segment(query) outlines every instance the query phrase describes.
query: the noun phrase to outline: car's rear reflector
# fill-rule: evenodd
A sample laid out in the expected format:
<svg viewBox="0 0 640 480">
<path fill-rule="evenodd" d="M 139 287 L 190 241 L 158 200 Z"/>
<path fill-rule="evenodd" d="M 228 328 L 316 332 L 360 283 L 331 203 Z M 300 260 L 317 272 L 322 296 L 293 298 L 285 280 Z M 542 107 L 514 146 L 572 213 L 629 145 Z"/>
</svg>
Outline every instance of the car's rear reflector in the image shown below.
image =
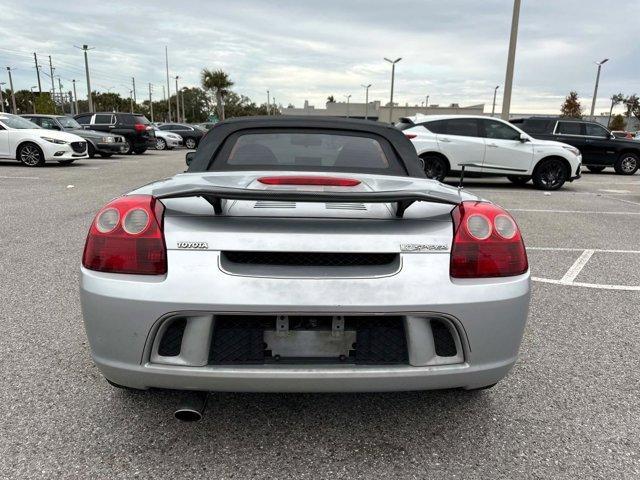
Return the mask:
<svg viewBox="0 0 640 480">
<path fill-rule="evenodd" d="M 417 137 L 417 134 L 411 133 L 407 133 L 403 134 L 409 139 L 412 139 Z"/>
<path fill-rule="evenodd" d="M 515 222 L 509 214 L 501 208 L 493 204 L 486 202 L 467 201 L 460 204 L 452 212 L 454 227 L 454 236 L 451 256 L 450 275 L 454 278 L 481 278 L 513 276 L 523 274 L 528 270 L 528 261 L 524 244 L 519 230 Z"/>
<path fill-rule="evenodd" d="M 161 275 L 167 273 L 166 249 L 163 232 L 163 222 L 164 204 L 149 195 L 131 195 L 117 198 L 105 206 L 98 214 L 92 223 L 87 238 L 82 263 L 85 268 L 97 271 L 113 273 L 150 275 Z"/>
<path fill-rule="evenodd" d="M 350 187 L 360 185 L 360 180 L 347 178 L 315 176 L 275 176 L 273 177 L 262 177 L 257 180 L 261 183 L 268 185 L 307 185 L 330 186 L 335 186 Z"/>
</svg>

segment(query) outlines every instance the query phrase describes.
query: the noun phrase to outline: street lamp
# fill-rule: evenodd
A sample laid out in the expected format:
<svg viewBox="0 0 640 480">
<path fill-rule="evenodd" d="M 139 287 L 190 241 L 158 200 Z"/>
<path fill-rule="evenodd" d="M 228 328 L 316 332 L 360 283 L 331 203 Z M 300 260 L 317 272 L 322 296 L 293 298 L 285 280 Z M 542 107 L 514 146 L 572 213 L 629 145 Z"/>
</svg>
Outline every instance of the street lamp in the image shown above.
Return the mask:
<svg viewBox="0 0 640 480">
<path fill-rule="evenodd" d="M 400 57 L 394 60 L 389 59 L 385 57 L 384 60 L 388 62 L 392 65 L 391 80 L 390 104 L 389 117 L 389 123 L 392 123 L 393 113 L 393 102 L 394 84 L 395 68 L 395 64 L 399 62 L 402 58 Z"/>
<path fill-rule="evenodd" d="M 494 88 L 492 111 L 491 116 L 494 117 L 495 113 L 496 100 L 497 90 L 499 89 L 499 85 Z"/>
<path fill-rule="evenodd" d="M 350 115 L 349 108 L 350 104 L 350 100 L 351 94 L 347 94 L 349 95 L 345 95 L 345 96 L 347 100 L 347 105 L 346 116 L 348 119 Z"/>
<path fill-rule="evenodd" d="M 371 84 L 366 85 L 362 84 L 361 85 L 364 89 L 365 87 L 365 115 L 364 119 L 367 120 L 368 118 L 368 103 L 369 105 L 368 98 L 368 93 L 369 89 L 371 86 Z"/>
<path fill-rule="evenodd" d="M 599 62 L 594 62 L 597 66 L 597 73 L 594 91 L 592 102 L 590 115 L 593 122 L 594 118 L 594 113 L 597 94 L 601 69 L 601 66 L 609 60 L 610 59 L 606 58 Z"/>
<path fill-rule="evenodd" d="M 426 95 L 425 104 L 425 115 L 427 115 L 429 102 L 429 95 Z"/>
</svg>

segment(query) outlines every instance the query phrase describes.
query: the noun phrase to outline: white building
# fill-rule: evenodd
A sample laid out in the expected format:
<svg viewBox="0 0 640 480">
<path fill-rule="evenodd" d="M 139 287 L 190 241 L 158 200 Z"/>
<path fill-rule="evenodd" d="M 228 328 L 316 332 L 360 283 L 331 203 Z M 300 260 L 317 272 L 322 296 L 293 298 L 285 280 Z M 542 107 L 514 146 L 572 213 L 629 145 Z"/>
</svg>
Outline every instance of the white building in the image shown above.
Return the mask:
<svg viewBox="0 0 640 480">
<path fill-rule="evenodd" d="M 462 107 L 457 104 L 452 104 L 448 106 L 430 105 L 428 107 L 415 105 L 411 106 L 407 104 L 406 106 L 394 105 L 393 110 L 393 117 L 390 119 L 391 109 L 389 106 L 383 106 L 380 101 L 369 102 L 369 104 L 361 103 L 331 102 L 327 102 L 324 108 L 316 108 L 305 101 L 304 106 L 300 108 L 291 107 L 282 109 L 281 114 L 286 115 L 319 116 L 347 117 L 363 119 L 366 118 L 388 123 L 391 121 L 396 122 L 399 118 L 414 115 L 419 113 L 424 114 L 441 114 L 482 115 L 484 108 L 484 104 Z"/>
</svg>

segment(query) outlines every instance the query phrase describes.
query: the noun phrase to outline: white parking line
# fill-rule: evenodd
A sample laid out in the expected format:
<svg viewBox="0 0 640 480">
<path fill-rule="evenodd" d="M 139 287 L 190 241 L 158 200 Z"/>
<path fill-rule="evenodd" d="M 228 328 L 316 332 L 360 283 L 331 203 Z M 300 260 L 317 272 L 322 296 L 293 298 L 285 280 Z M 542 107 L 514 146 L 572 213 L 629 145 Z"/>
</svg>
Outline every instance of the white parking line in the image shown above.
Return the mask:
<svg viewBox="0 0 640 480">
<path fill-rule="evenodd" d="M 594 253 L 594 250 L 585 250 L 578 258 L 561 279 L 559 283 L 568 284 L 572 283 L 579 274 L 590 259 Z"/>
<path fill-rule="evenodd" d="M 612 211 L 574 210 L 567 210 L 545 209 L 532 209 L 510 208 L 506 207 L 507 210 L 511 212 L 523 212 L 546 213 L 585 214 L 595 214 L 618 215 L 640 215 L 640 212 L 622 212 Z"/>
<path fill-rule="evenodd" d="M 603 197 L 608 198 L 610 198 L 609 199 L 625 203 L 633 205 L 639 205 L 640 207 L 640 203 L 632 201 L 619 198 L 615 198 L 608 195 L 607 195 Z"/>
<path fill-rule="evenodd" d="M 579 251 L 592 250 L 593 252 L 604 253 L 619 253 L 640 254 L 640 250 L 630 250 L 608 249 L 588 249 L 582 248 L 560 247 L 526 247 L 527 250 L 552 251 Z"/>
<path fill-rule="evenodd" d="M 574 252 L 579 251 L 583 252 L 567 271 L 560 280 L 537 277 L 531 277 L 532 281 L 558 285 L 572 286 L 608 290 L 631 291 L 640 291 L 640 286 L 630 285 L 597 284 L 582 282 L 575 282 L 575 280 L 590 259 L 594 253 L 611 253 L 634 254 L 640 254 L 640 250 L 626 250 L 586 249 L 563 247 L 528 247 L 527 250 L 540 251 L 569 251 Z"/>
<path fill-rule="evenodd" d="M 0 179 L 22 179 L 37 180 L 41 179 L 39 177 L 21 176 L 0 176 Z"/>
<path fill-rule="evenodd" d="M 582 287 L 598 289 L 609 290 L 632 291 L 640 291 L 640 286 L 615 285 L 603 284 L 594 284 L 590 283 L 578 282 L 565 283 L 560 280 L 549 279 L 537 277 L 532 277 L 533 281 L 552 284 L 561 285 Z"/>
</svg>

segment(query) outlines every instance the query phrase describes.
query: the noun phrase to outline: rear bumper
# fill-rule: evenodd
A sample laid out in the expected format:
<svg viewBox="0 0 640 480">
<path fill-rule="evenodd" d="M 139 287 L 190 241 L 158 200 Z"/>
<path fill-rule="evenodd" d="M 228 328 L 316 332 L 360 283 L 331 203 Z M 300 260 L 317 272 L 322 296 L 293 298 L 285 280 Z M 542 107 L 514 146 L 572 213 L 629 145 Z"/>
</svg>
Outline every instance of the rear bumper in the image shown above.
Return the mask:
<svg viewBox="0 0 640 480">
<path fill-rule="evenodd" d="M 495 383 L 505 376 L 516 360 L 527 316 L 530 290 L 529 274 L 500 279 L 454 281 L 449 276 L 449 254 L 404 254 L 402 269 L 397 274 L 375 278 L 260 278 L 226 274 L 218 267 L 218 252 L 169 251 L 169 273 L 162 277 L 105 274 L 81 269 L 81 298 L 85 325 L 94 361 L 108 379 L 119 384 L 135 388 L 160 388 L 217 391 L 292 392 L 384 391 L 453 388 L 475 388 Z M 152 348 L 159 325 L 166 317 L 177 312 L 189 312 L 209 315 L 218 313 L 269 314 L 295 314 L 384 315 L 445 317 L 453 320 L 459 333 L 465 355 L 456 364 L 420 366 L 406 365 L 243 365 L 165 365 L 152 360 Z M 420 344 L 408 338 L 407 342 L 420 351 Z"/>
<path fill-rule="evenodd" d="M 230 392 L 375 392 L 424 390 L 454 388 L 478 388 L 494 384 L 507 375 L 515 362 L 515 358 L 493 364 L 475 365 L 463 364 L 452 366 L 415 367 L 411 366 L 359 367 L 319 366 L 301 368 L 264 366 L 244 367 L 171 367 L 148 363 L 140 365 L 125 365 L 93 357 L 95 362 L 105 377 L 118 384 L 138 388 L 153 388 Z"/>
</svg>

